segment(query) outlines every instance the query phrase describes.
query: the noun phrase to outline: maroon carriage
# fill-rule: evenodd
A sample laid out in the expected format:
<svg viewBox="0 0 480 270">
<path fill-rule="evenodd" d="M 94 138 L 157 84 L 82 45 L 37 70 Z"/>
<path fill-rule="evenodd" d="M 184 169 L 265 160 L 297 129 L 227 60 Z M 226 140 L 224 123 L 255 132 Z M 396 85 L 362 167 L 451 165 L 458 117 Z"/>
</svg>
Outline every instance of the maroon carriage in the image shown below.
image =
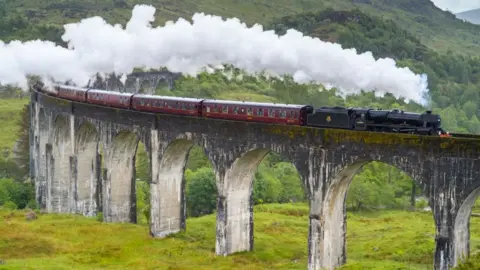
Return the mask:
<svg viewBox="0 0 480 270">
<path fill-rule="evenodd" d="M 86 96 L 88 89 L 89 88 L 84 88 L 67 85 L 56 85 L 54 88 L 57 93 L 58 97 L 67 99 L 81 102 L 85 102 L 86 100 Z"/>
<path fill-rule="evenodd" d="M 263 103 L 255 102 L 232 101 L 216 100 L 203 100 L 202 113 L 203 117 L 211 118 L 233 120 L 258 122 L 293 125 L 305 125 L 307 114 L 313 112 L 313 107 L 308 105 L 282 104 Z"/>
<path fill-rule="evenodd" d="M 87 92 L 87 102 L 93 104 L 125 109 L 129 109 L 130 105 L 131 97 L 134 95 L 131 93 L 122 93 L 102 90 L 92 89 Z"/>
<path fill-rule="evenodd" d="M 138 94 L 133 96 L 132 101 L 132 108 L 139 111 L 145 111 L 159 113 L 164 113 L 182 115 L 201 116 L 201 103 L 203 99 L 163 96 L 162 96 Z"/>
</svg>

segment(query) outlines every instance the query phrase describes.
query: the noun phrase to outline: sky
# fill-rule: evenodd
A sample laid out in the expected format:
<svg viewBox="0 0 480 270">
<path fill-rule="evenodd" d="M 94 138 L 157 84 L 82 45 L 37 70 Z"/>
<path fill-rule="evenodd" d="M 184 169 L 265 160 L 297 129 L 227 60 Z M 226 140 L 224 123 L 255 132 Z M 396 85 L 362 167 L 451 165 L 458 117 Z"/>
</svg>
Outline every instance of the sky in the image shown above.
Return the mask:
<svg viewBox="0 0 480 270">
<path fill-rule="evenodd" d="M 469 10 L 474 9 L 480 8 L 480 0 L 432 0 L 436 6 L 444 10 L 448 9 L 449 10 L 453 13 L 457 13 Z"/>
</svg>

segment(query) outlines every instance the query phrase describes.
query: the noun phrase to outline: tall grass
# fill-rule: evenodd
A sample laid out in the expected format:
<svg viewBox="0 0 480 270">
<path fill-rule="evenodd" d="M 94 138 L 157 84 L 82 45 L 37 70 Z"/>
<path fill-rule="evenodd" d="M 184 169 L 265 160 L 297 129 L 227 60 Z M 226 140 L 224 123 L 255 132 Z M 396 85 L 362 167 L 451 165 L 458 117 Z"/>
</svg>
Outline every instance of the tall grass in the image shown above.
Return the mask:
<svg viewBox="0 0 480 270">
<path fill-rule="evenodd" d="M 93 218 L 71 215 L 39 214 L 38 220 L 26 221 L 22 211 L 14 212 L 14 216 L 0 223 L 0 259 L 4 261 L 4 265 L 0 265 L 0 269 L 172 269 L 305 269 L 308 261 L 307 241 L 308 237 L 308 206 L 303 204 L 274 204 L 255 206 L 254 251 L 244 252 L 225 257 L 215 255 L 215 229 L 216 219 L 214 215 L 187 219 L 187 231 L 162 239 L 152 239 L 148 233 L 148 226 L 132 224 L 108 224 L 102 223 Z M 432 269 L 434 246 L 434 225 L 431 213 L 390 211 L 386 212 L 348 214 L 347 253 L 348 263 L 340 269 Z M 472 221 L 472 237 L 477 239 L 480 226 Z M 7 216 L 11 212 L 4 210 L 0 210 L 1 217 Z"/>
</svg>

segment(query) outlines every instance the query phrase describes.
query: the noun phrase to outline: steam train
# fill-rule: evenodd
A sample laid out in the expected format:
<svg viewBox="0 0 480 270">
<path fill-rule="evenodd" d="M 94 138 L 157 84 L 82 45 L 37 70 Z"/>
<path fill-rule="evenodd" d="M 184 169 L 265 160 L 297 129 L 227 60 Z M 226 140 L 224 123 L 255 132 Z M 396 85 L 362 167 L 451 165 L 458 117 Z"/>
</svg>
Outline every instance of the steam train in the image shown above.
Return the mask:
<svg viewBox="0 0 480 270">
<path fill-rule="evenodd" d="M 146 112 L 170 114 L 217 119 L 291 125 L 379 132 L 408 133 L 423 135 L 446 136 L 451 136 L 441 128 L 441 120 L 440 116 L 429 111 L 418 113 L 406 112 L 398 109 L 390 110 L 363 108 L 323 107 L 315 109 L 309 105 L 280 104 L 191 98 L 162 96 L 114 92 L 89 88 L 83 88 L 66 85 L 57 84 L 49 88 L 38 85 L 34 86 L 35 90 L 42 92 L 48 95 L 79 102 L 130 110 Z"/>
</svg>

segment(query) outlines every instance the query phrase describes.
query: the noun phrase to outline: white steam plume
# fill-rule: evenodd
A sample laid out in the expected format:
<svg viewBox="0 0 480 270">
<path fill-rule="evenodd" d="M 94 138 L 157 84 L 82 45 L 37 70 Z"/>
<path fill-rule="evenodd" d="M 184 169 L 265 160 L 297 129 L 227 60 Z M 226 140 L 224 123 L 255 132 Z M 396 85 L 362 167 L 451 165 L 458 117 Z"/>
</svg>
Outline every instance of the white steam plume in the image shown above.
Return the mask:
<svg viewBox="0 0 480 270">
<path fill-rule="evenodd" d="M 353 49 L 342 49 L 340 45 L 321 41 L 317 38 L 308 37 L 295 30 L 289 30 L 284 36 L 278 36 L 272 31 L 263 31 L 262 26 L 256 25 L 250 28 L 236 18 L 224 20 L 220 17 L 195 13 L 192 24 L 181 18 L 175 22 L 167 22 L 165 26 L 154 28 L 150 25 L 154 20 L 155 8 L 147 5 L 136 5 L 133 10 L 131 19 L 124 29 L 121 25 L 109 25 L 100 17 L 85 18 L 78 23 L 64 25 L 65 33 L 61 38 L 69 44 L 68 49 L 57 46 L 50 42 L 37 40 L 23 43 L 16 41 L 6 45 L 0 41 L 0 83 L 26 85 L 25 75 L 30 74 L 54 78 L 62 81 L 70 79 L 80 85 L 85 85 L 96 72 L 123 74 L 132 72 L 134 67 L 158 68 L 163 66 L 174 72 L 180 72 L 194 75 L 207 65 L 216 66 L 223 64 L 231 64 L 250 73 L 265 71 L 278 75 L 291 74 L 298 83 L 317 82 L 337 86 L 344 95 L 373 90 L 381 94 L 388 93 L 424 104 L 424 97 L 428 92 L 426 75 L 415 75 L 409 68 L 396 67 L 396 62 L 390 58 L 375 60 L 370 52 L 359 54 Z"/>
</svg>

